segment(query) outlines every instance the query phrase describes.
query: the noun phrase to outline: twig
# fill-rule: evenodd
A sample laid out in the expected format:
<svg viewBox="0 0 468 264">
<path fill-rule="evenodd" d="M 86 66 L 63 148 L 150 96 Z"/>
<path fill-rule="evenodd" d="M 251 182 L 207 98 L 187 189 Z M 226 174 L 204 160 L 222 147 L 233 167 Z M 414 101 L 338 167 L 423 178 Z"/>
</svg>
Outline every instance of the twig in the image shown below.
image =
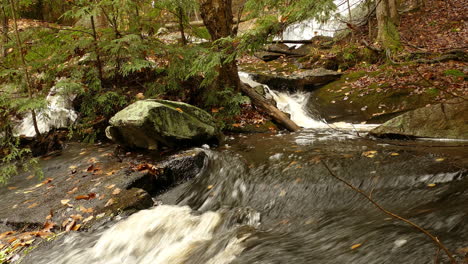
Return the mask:
<svg viewBox="0 0 468 264">
<path fill-rule="evenodd" d="M 439 258 L 440 248 L 438 248 L 434 259 L 434 264 L 438 264 L 439 262 Z"/>
<path fill-rule="evenodd" d="M 343 183 L 353 190 L 361 195 L 365 198 L 381 211 L 390 216 L 394 218 L 404 222 L 410 225 L 426 235 L 428 237 L 441 249 L 446 253 L 452 264 L 456 264 L 457 262 L 450 251 L 447 248 L 440 240 L 425 229 L 409 220 L 389 211 L 384 208 L 374 200 L 362 190 L 356 187 L 342 178 L 336 175 L 328 166 L 325 162 L 321 160 L 321 162 L 327 170 L 331 176 L 335 178 Z"/>
</svg>

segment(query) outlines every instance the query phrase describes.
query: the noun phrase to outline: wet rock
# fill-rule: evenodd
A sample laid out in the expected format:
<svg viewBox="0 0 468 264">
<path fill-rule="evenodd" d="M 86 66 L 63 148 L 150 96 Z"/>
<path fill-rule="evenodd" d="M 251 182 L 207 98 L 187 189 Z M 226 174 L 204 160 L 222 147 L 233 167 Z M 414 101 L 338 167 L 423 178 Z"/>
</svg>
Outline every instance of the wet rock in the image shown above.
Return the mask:
<svg viewBox="0 0 468 264">
<path fill-rule="evenodd" d="M 165 146 L 170 148 L 216 142 L 219 140 L 220 133 L 212 116 L 203 110 L 191 105 L 180 102 L 161 100 L 142 100 L 134 103 L 119 112 L 109 120 L 110 126 L 106 130 L 106 136 L 110 139 L 124 146 L 149 149 L 158 149 L 158 146 Z"/>
<path fill-rule="evenodd" d="M 291 91 L 304 90 L 311 90 L 322 85 L 324 85 L 340 78 L 342 74 L 338 72 L 321 68 L 317 68 L 317 69 L 295 72 L 290 75 L 284 76 L 264 74 L 260 73 L 256 73 L 252 74 L 255 81 L 268 85 L 271 88 L 275 90 L 283 91 L 287 90 Z"/>
<path fill-rule="evenodd" d="M 266 62 L 278 59 L 279 58 L 282 56 L 284 56 L 285 55 L 280 53 L 274 52 L 264 51 L 261 51 L 254 53 L 254 56 Z"/>
<path fill-rule="evenodd" d="M 73 215 L 84 217 L 76 223 L 91 228 L 93 221 L 83 222 L 83 220 L 92 216 L 94 221 L 101 214 L 112 215 L 127 211 L 130 213 L 151 207 L 153 203 L 151 196 L 155 194 L 159 194 L 188 179 L 195 177 L 204 166 L 206 155 L 201 149 L 196 149 L 180 152 L 170 156 L 164 157 L 158 162 L 150 158 L 140 157 L 131 154 L 119 160 L 112 155 L 114 146 L 96 146 L 73 143 L 69 143 L 59 156 L 40 158 L 40 166 L 45 176 L 42 180 L 32 176 L 31 173 L 25 172 L 11 178 L 8 187 L 0 188 L 0 221 L 3 225 L 2 229 L 16 230 L 41 228 L 47 219 L 55 223 L 58 227 Z"/>
<path fill-rule="evenodd" d="M 457 99 L 446 103 L 442 103 L 429 106 L 410 111 L 392 119 L 371 131 L 370 134 L 379 137 L 417 137 L 438 138 L 461 139 L 468 139 L 468 101 Z"/>
</svg>

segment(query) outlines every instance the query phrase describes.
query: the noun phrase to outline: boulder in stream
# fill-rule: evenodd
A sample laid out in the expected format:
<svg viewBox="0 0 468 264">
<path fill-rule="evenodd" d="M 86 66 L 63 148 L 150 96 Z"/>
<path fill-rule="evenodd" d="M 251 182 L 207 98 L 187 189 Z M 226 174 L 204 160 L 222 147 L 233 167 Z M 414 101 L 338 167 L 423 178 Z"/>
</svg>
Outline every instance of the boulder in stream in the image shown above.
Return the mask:
<svg viewBox="0 0 468 264">
<path fill-rule="evenodd" d="M 253 73 L 252 75 L 255 81 L 264 84 L 268 85 L 270 88 L 281 91 L 294 89 L 294 91 L 301 90 L 310 90 L 322 85 L 329 83 L 338 79 L 341 77 L 342 73 L 335 71 L 322 68 L 316 68 L 318 69 L 307 70 L 295 72 L 290 75 L 285 76 L 273 75 L 258 73 Z"/>
<path fill-rule="evenodd" d="M 185 103 L 163 100 L 141 100 L 130 105 L 116 114 L 109 122 L 111 126 L 107 127 L 106 132 L 106 136 L 110 139 L 124 146 L 149 149 L 156 149 L 160 146 L 173 147 L 196 145 L 215 142 L 219 140 L 220 133 L 212 116 L 205 111 L 194 106 Z"/>
<path fill-rule="evenodd" d="M 417 137 L 436 138 L 459 139 L 468 139 L 468 101 L 457 99 L 445 103 L 441 103 L 417 109 L 407 112 L 388 121 L 370 132 L 371 135 L 379 137 Z"/>
</svg>

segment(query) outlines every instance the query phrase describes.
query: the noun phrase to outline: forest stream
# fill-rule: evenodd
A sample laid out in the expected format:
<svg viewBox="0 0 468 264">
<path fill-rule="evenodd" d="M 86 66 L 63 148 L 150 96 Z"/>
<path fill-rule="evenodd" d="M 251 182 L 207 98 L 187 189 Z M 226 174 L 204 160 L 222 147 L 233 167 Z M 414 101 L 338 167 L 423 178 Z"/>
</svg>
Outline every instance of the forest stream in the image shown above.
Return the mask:
<svg viewBox="0 0 468 264">
<path fill-rule="evenodd" d="M 383 207 L 420 225 L 436 236 L 450 249 L 457 250 L 467 246 L 468 228 L 467 191 L 468 187 L 466 150 L 460 142 L 442 140 L 392 141 L 376 140 L 364 136 L 366 132 L 358 132 L 350 126 L 342 130 L 329 126 L 321 126 L 292 133 L 232 135 L 220 146 L 211 149 L 204 147 L 206 156 L 203 167 L 197 176 L 153 198 L 156 206 L 101 225 L 92 231 L 73 233 L 55 240 L 46 247 L 33 251 L 22 263 L 55 264 L 86 263 L 100 264 L 201 263 L 432 263 L 436 257 L 444 263 L 448 263 L 448 259 L 437 247 L 431 240 L 420 231 L 379 211 L 359 194 L 334 178 L 325 167 L 324 163 L 338 176 L 366 192 Z M 83 145 L 77 144 L 64 149 L 61 158 L 76 157 Z M 42 162 L 56 162 L 52 159 Z"/>
</svg>

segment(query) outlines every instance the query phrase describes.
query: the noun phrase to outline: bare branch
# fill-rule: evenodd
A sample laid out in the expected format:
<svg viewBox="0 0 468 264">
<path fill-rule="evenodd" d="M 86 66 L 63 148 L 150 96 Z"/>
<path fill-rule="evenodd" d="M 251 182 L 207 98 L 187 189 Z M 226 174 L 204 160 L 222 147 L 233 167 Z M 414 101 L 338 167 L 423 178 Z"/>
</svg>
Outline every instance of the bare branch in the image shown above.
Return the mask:
<svg viewBox="0 0 468 264">
<path fill-rule="evenodd" d="M 409 220 L 403 217 L 389 211 L 384 208 L 374 200 L 362 190 L 356 187 L 342 178 L 336 175 L 323 160 L 321 162 L 327 170 L 331 176 L 335 178 L 343 183 L 353 190 L 361 195 L 365 198 L 376 207 L 383 212 L 391 217 L 406 223 L 410 225 L 426 235 L 428 237 L 441 249 L 446 253 L 452 264 L 456 264 L 457 262 L 453 256 L 453 255 L 442 242 L 428 231 L 420 226 Z"/>
</svg>

